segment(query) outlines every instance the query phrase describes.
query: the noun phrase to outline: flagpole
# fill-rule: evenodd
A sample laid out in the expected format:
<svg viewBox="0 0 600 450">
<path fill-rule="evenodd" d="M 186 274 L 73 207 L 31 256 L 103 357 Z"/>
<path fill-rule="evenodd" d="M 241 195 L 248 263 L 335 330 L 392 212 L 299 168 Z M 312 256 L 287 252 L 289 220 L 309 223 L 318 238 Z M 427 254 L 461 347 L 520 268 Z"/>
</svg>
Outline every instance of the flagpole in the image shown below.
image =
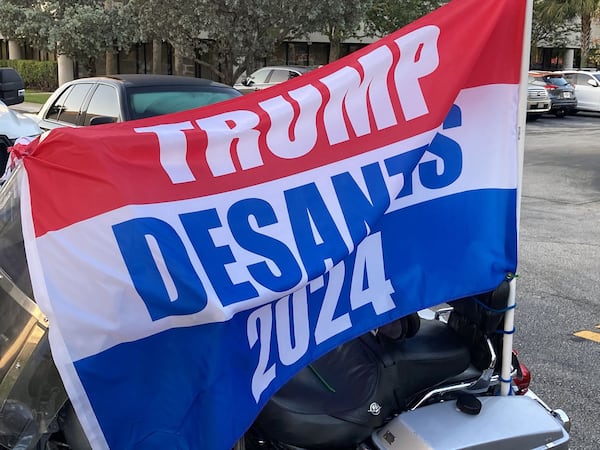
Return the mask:
<svg viewBox="0 0 600 450">
<path fill-rule="evenodd" d="M 532 22 L 533 12 L 533 0 L 526 0 L 526 6 L 522 50 L 517 121 L 518 147 L 518 167 L 516 216 L 517 234 L 517 243 L 519 240 L 519 231 L 521 204 L 525 136 L 527 95 L 528 75 L 530 56 Z M 503 344 L 502 348 L 501 385 L 500 395 L 509 395 L 511 387 L 511 371 L 514 325 L 514 316 L 516 301 L 516 279 L 513 275 L 511 280 L 507 310 L 505 314 Z"/>
</svg>

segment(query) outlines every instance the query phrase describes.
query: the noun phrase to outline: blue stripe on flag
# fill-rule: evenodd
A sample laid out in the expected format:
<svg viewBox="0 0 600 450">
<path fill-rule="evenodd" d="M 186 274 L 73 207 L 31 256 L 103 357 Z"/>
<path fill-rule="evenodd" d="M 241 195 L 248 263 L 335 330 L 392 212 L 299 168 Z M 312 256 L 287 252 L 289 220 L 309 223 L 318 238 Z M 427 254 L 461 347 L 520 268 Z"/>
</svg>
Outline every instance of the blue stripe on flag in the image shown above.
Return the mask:
<svg viewBox="0 0 600 450">
<path fill-rule="evenodd" d="M 492 289 L 502 281 L 507 273 L 516 271 L 516 190 L 479 190 L 453 195 L 395 211 L 386 215 L 372 234 L 380 232 L 386 275 L 391 281 L 394 308 L 376 314 L 376 307 L 364 306 L 357 308 L 348 300 L 354 261 L 352 256 L 345 263 L 345 270 L 340 276 L 343 283 L 333 318 L 346 316 L 353 326 L 325 338 L 316 339 L 318 323 L 324 314 L 321 306 L 326 289 L 317 289 L 307 294 L 308 333 L 294 335 L 287 345 L 301 351 L 291 363 L 288 356 L 282 361 L 280 340 L 276 336 L 277 309 L 273 304 L 260 307 L 261 315 L 256 310 L 239 313 L 228 322 L 173 329 L 135 342 L 125 343 L 79 361 L 75 365 L 101 427 L 111 448 L 152 449 L 176 448 L 185 449 L 228 449 L 252 422 L 265 400 L 299 369 L 320 355 L 345 341 L 393 319 L 428 306 Z M 277 377 L 258 392 L 260 402 L 256 404 L 252 383 L 253 376 L 264 375 L 273 366 Z M 254 326 L 266 331 L 269 322 L 269 337 L 252 346 L 247 331 Z M 264 372 L 256 368 L 262 352 L 269 356 Z M 330 274 L 323 278 L 326 286 L 333 285 Z M 301 348 L 304 335 L 308 346 Z M 363 282 L 362 289 L 371 287 Z"/>
</svg>

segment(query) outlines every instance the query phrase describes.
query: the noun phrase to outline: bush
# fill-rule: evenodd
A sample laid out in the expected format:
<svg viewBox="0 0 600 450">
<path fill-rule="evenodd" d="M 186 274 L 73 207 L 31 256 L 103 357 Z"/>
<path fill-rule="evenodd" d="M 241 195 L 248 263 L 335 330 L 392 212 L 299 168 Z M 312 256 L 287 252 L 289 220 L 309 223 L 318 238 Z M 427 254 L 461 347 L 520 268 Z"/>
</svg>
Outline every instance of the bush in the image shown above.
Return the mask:
<svg viewBox="0 0 600 450">
<path fill-rule="evenodd" d="M 54 91 L 58 86 L 58 76 L 57 61 L 51 61 L 17 60 L 0 60 L 0 67 L 13 67 L 19 72 L 24 81 L 26 89 L 45 91 Z"/>
</svg>

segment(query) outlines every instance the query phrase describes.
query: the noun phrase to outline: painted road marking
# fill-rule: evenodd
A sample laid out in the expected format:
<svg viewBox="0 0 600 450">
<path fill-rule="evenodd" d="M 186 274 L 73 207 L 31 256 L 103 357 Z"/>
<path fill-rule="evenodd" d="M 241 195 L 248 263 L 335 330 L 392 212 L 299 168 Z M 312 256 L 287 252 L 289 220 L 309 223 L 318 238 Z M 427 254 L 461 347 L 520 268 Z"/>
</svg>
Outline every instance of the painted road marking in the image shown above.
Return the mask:
<svg viewBox="0 0 600 450">
<path fill-rule="evenodd" d="M 585 331 L 581 331 L 574 333 L 574 335 L 582 338 L 590 340 L 595 342 L 600 343 L 600 333 L 598 332 L 583 330 Z M 600 328 L 600 325 L 597 325 L 596 328 Z"/>
</svg>

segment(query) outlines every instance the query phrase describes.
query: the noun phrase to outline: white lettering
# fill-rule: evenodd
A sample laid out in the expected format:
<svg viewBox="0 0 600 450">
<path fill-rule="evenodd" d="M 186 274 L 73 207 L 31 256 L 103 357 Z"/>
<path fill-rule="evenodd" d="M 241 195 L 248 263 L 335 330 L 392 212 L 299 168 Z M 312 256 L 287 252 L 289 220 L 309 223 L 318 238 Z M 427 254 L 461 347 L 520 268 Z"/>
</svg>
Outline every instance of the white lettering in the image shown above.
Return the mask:
<svg viewBox="0 0 600 450">
<path fill-rule="evenodd" d="M 233 154 L 237 155 L 241 168 L 245 170 L 263 165 L 258 143 L 260 132 L 254 128 L 259 124 L 259 116 L 251 111 L 237 110 L 195 121 L 207 134 L 206 160 L 214 176 L 226 175 L 236 171 L 233 160 Z"/>
<path fill-rule="evenodd" d="M 165 124 L 148 127 L 135 128 L 134 131 L 138 133 L 155 133 L 158 139 L 159 143 L 160 163 L 173 184 L 189 182 L 196 180 L 186 160 L 187 150 L 187 140 L 184 131 L 194 129 L 192 122 L 180 122 L 182 123 Z"/>
<path fill-rule="evenodd" d="M 260 347 L 259 352 L 259 359 L 257 367 L 252 378 L 252 392 L 256 402 L 258 403 L 260 396 L 276 376 L 276 367 L 274 363 L 267 369 L 270 351 L 270 340 L 272 329 L 272 314 L 271 305 L 267 304 L 251 313 L 248 319 L 247 326 L 247 335 L 250 348 L 253 348 L 258 342 Z"/>
<path fill-rule="evenodd" d="M 325 105 L 324 118 L 326 131 L 331 145 L 349 140 L 349 135 L 344 119 L 344 113 L 348 116 L 353 129 L 357 136 L 363 136 L 371 132 L 371 127 L 369 117 L 369 111 L 373 112 L 376 125 L 379 130 L 395 125 L 397 122 L 391 102 L 387 84 L 387 77 L 392 64 L 392 55 L 390 49 L 386 47 L 381 47 L 358 59 L 363 69 L 363 80 L 357 70 L 350 67 L 346 67 L 320 80 L 328 87 L 331 94 L 330 101 Z"/>
<path fill-rule="evenodd" d="M 311 84 L 289 92 L 290 97 L 296 101 L 299 107 L 299 113 L 296 118 L 293 107 L 282 95 L 259 103 L 262 108 L 267 112 L 271 120 L 271 125 L 266 137 L 267 145 L 272 153 L 282 158 L 290 159 L 305 155 L 313 148 L 317 140 L 317 129 L 315 125 L 317 121 L 317 113 L 322 103 L 321 93 Z"/>
<path fill-rule="evenodd" d="M 403 112 L 406 120 L 411 120 L 426 114 L 429 112 L 419 81 L 423 77 L 432 73 L 439 66 L 439 58 L 437 46 L 437 41 L 440 31 L 438 27 L 431 25 L 416 30 L 395 40 L 401 52 L 400 59 L 395 69 L 394 76 Z"/>
<path fill-rule="evenodd" d="M 299 360 L 308 351 L 310 331 L 308 313 L 308 302 L 306 289 L 301 289 L 275 303 L 276 328 L 276 332 L 280 361 L 285 365 L 291 365 Z M 293 320 L 290 320 L 290 298 L 292 305 L 292 310 Z M 292 333 L 294 343 L 292 345 Z"/>
</svg>

